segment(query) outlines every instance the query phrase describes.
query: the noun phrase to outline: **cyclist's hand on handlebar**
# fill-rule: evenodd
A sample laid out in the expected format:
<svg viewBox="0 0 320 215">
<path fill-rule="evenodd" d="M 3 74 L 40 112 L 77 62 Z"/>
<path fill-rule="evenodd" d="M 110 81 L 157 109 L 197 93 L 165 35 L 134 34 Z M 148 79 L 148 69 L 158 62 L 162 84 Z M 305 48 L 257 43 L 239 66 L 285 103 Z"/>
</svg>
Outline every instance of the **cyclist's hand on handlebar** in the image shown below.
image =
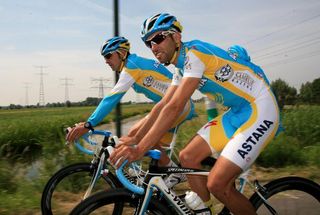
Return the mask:
<svg viewBox="0 0 320 215">
<path fill-rule="evenodd" d="M 69 126 L 68 131 L 68 132 L 66 136 L 66 140 L 69 142 L 73 142 L 75 140 L 79 138 L 89 131 L 89 129 L 85 128 L 84 127 L 84 123 L 83 122 L 75 124 L 75 126 L 70 128 Z"/>
<path fill-rule="evenodd" d="M 145 154 L 140 152 L 139 153 L 138 148 L 132 146 L 120 145 L 119 147 L 115 148 L 115 149 L 111 155 L 110 158 L 110 162 L 117 168 L 119 168 L 124 161 L 128 159 L 128 163 L 130 163 L 137 160 L 141 160 L 144 155 Z"/>
<path fill-rule="evenodd" d="M 126 145 L 128 146 L 137 144 L 136 143 L 136 139 L 135 137 L 123 136 L 120 138 L 119 139 L 119 145 L 116 147 L 118 147 L 122 145 Z"/>
</svg>

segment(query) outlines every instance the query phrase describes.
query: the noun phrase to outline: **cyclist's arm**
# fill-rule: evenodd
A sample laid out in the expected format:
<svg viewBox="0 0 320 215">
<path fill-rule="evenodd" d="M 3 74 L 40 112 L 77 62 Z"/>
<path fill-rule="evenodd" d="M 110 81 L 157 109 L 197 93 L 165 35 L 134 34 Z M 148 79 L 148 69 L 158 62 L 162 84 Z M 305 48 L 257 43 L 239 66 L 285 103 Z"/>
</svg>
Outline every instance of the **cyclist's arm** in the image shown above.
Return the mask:
<svg viewBox="0 0 320 215">
<path fill-rule="evenodd" d="M 191 97 L 194 92 L 198 87 L 204 71 L 205 67 L 204 63 L 194 54 L 190 51 L 187 55 L 188 60 L 187 64 L 184 69 L 183 78 L 181 78 L 180 70 L 176 68 L 174 76 L 171 84 L 176 86 L 174 94 L 170 96 L 170 100 L 161 111 L 159 116 L 149 131 L 138 144 L 137 149 L 138 153 L 143 153 L 152 148 L 162 137 L 171 127 L 182 111 L 184 107 Z"/>
<path fill-rule="evenodd" d="M 172 97 L 174 93 L 177 88 L 177 86 L 171 85 L 168 89 L 166 93 L 162 99 L 154 106 L 148 115 L 145 119 L 144 123 L 142 124 L 141 125 L 138 130 L 134 136 L 134 140 L 137 144 L 140 141 L 149 130 L 156 120 L 158 118 L 159 114 L 165 105 L 169 102 Z"/>
<path fill-rule="evenodd" d="M 173 78 L 171 85 L 166 92 L 162 99 L 156 104 L 148 115 L 146 120 L 145 121 L 143 125 L 142 123 L 138 131 L 135 135 L 135 136 L 131 138 L 132 142 L 137 143 L 138 143 L 149 130 L 156 120 L 158 118 L 159 114 L 163 108 L 170 100 L 174 94 L 175 91 L 181 80 L 181 74 L 180 74 L 178 69 L 176 69 Z"/>
<path fill-rule="evenodd" d="M 136 144 L 135 137 L 135 135 L 140 128 L 146 120 L 146 117 L 143 118 L 133 125 L 130 129 L 127 135 L 128 136 L 121 136 L 121 138 L 119 138 L 119 143 L 123 145 L 132 145 Z"/>
<path fill-rule="evenodd" d="M 187 66 L 184 67 L 183 77 L 181 81 L 175 74 L 172 84 L 175 85 L 177 84 L 176 88 L 168 103 L 161 110 L 159 115 L 148 132 L 137 145 L 136 147 L 121 146 L 118 148 L 111 154 L 110 159 L 111 163 L 116 164 L 118 161 L 117 166 L 121 165 L 124 160 L 128 160 L 130 162 L 141 159 L 146 152 L 157 144 L 163 136 L 171 127 L 182 111 L 186 104 L 189 100 L 194 92 L 198 87 L 204 71 L 205 71 L 205 65 L 194 54 L 187 56 L 189 60 Z"/>
<path fill-rule="evenodd" d="M 100 102 L 98 106 L 92 114 L 88 119 L 88 122 L 90 122 L 92 126 L 96 126 L 98 123 L 102 121 L 104 117 L 106 117 L 119 102 L 124 95 L 129 89 L 135 81 L 129 74 L 124 71 L 120 73 L 120 75 L 119 79 L 117 83 L 108 95 Z"/>
<path fill-rule="evenodd" d="M 148 116 L 148 115 L 146 116 L 133 125 L 129 130 L 128 134 L 126 135 L 129 137 L 134 137 L 134 136 L 146 120 Z"/>
<path fill-rule="evenodd" d="M 147 134 L 142 139 L 137 146 L 137 150 L 142 154 L 152 148 L 162 137 L 172 125 L 178 117 L 181 112 L 186 104 L 187 103 L 198 86 L 201 78 L 187 77 L 182 79 L 181 83 L 178 87 L 175 86 L 174 94 L 169 96 L 172 98 L 169 101 L 162 109 L 158 117 Z"/>
<path fill-rule="evenodd" d="M 93 126 L 95 126 L 100 122 L 102 121 L 104 117 L 110 113 L 111 111 L 121 99 L 133 83 L 131 76 L 130 76 L 125 73 L 121 73 L 119 80 L 112 90 L 111 90 L 110 94 L 103 99 L 87 121 Z M 66 140 L 71 142 L 77 139 L 83 135 L 88 132 L 89 129 L 88 129 L 83 126 L 85 122 L 80 122 L 82 123 L 78 123 L 72 128 L 71 128 L 66 137 Z"/>
<path fill-rule="evenodd" d="M 148 132 L 136 146 L 137 147 L 130 147 L 122 145 L 120 146 L 111 154 L 110 159 L 111 163 L 119 167 L 125 159 L 130 162 L 141 159 L 146 152 L 152 148 L 159 142 L 162 137 L 172 125 L 180 114 L 184 107 L 191 97 L 195 90 L 198 86 L 201 78 L 187 77 L 188 78 L 183 78 L 181 84 L 177 87 L 176 85 L 174 90 L 174 94 L 168 103 L 161 110 L 159 115 Z"/>
</svg>

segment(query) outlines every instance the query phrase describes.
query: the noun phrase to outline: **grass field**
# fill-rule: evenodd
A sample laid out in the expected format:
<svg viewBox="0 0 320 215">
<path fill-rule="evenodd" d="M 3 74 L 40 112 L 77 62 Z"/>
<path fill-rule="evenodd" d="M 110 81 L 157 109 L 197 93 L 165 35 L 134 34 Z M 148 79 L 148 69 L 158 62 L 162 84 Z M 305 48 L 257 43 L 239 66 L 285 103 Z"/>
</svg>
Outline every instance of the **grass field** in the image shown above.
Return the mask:
<svg viewBox="0 0 320 215">
<path fill-rule="evenodd" d="M 29 109 L 21 110 L 0 110 L 0 147 L 1 151 L 0 168 L 0 214 L 36 214 L 39 210 L 40 198 L 43 187 L 53 172 L 65 165 L 79 161 L 89 161 L 91 157 L 85 157 L 72 148 L 65 148 L 64 143 L 64 135 L 63 128 L 79 121 L 85 121 L 95 107 L 76 108 Z M 278 177 L 280 175 L 301 175 L 319 181 L 320 177 L 320 128 L 320 106 L 304 106 L 302 107 L 291 107 L 284 110 L 282 114 L 283 125 L 285 129 L 263 152 L 259 158 L 255 167 L 257 174 L 266 179 Z M 203 110 L 203 104 L 197 104 L 197 112 L 199 116 L 195 119 L 184 124 L 179 131 L 177 147 L 179 151 L 202 125 L 206 120 L 206 116 Z M 138 105 L 123 106 L 123 118 L 148 112 L 153 105 Z M 108 122 L 112 119 L 112 116 L 105 118 L 104 123 Z"/>
<path fill-rule="evenodd" d="M 7 157 L 12 160 L 15 160 L 19 158 L 32 158 L 38 154 L 36 152 L 46 153 L 47 150 L 57 150 L 56 147 L 64 138 L 64 128 L 72 125 L 77 122 L 86 121 L 95 108 L 93 107 L 75 107 L 71 108 L 45 108 L 33 109 L 11 110 L 0 110 L 0 127 L 1 131 L 0 136 L 0 152 L 2 156 Z M 127 118 L 134 115 L 146 113 L 152 108 L 152 104 L 139 104 L 137 105 L 124 105 L 122 109 L 122 118 Z M 102 123 L 108 123 L 115 117 L 112 113 L 104 119 Z"/>
</svg>

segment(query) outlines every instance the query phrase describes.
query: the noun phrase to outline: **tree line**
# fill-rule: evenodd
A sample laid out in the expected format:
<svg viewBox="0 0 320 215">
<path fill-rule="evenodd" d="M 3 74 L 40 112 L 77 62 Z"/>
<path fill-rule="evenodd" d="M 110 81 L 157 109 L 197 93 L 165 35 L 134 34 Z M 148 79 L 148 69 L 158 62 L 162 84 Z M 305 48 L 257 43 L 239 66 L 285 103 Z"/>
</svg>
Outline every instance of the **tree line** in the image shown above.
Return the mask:
<svg viewBox="0 0 320 215">
<path fill-rule="evenodd" d="M 73 107 L 92 106 L 97 106 L 100 102 L 102 99 L 103 98 L 91 97 L 87 97 L 84 101 L 74 102 L 68 101 L 64 102 L 60 102 L 48 103 L 44 106 L 40 106 L 39 103 L 35 105 L 21 106 L 23 105 L 10 104 L 9 106 L 3 107 L 0 106 L 0 109 L 13 109 L 32 108 L 41 108 L 46 107 L 50 108 L 57 107 Z M 127 102 L 122 102 L 120 103 L 124 105 L 132 104 L 135 102 L 129 101 Z M 148 104 L 153 102 L 140 102 L 140 104 Z"/>
<path fill-rule="evenodd" d="M 298 94 L 297 90 L 293 87 L 292 87 L 282 79 L 278 79 L 272 82 L 271 83 L 271 87 L 275 95 L 279 105 L 280 109 L 282 109 L 286 105 L 297 105 L 301 104 L 314 105 L 319 105 L 320 103 L 320 78 L 318 78 L 311 82 L 307 82 L 301 85 L 299 92 Z"/>
<path fill-rule="evenodd" d="M 300 89 L 298 94 L 297 89 L 291 86 L 282 79 L 278 79 L 272 82 L 271 83 L 271 87 L 275 95 L 281 110 L 286 105 L 297 105 L 301 104 L 314 105 L 320 105 L 320 77 L 311 82 L 307 82 L 301 85 Z M 84 101 L 76 102 L 66 101 L 68 102 L 47 103 L 45 107 L 63 107 L 96 106 L 101 102 L 101 98 L 89 97 Z M 11 104 L 6 107 L 0 107 L 0 109 L 11 109 L 32 108 L 40 108 L 39 104 L 35 105 L 24 106 L 20 105 Z M 201 102 L 205 99 L 202 98 L 194 102 Z M 130 101 L 122 104 L 130 104 Z"/>
</svg>

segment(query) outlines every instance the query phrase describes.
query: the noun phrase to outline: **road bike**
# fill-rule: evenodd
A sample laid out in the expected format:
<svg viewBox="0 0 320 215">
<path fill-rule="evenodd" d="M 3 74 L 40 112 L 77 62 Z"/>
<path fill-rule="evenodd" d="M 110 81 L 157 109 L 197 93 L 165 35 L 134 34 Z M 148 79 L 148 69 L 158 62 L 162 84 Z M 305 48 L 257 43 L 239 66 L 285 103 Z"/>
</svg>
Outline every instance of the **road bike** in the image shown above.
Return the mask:
<svg viewBox="0 0 320 215">
<path fill-rule="evenodd" d="M 130 182 L 123 173 L 123 169 L 127 162 L 123 163 L 120 168 L 116 170 L 116 175 L 125 188 L 119 188 L 111 190 L 107 192 L 99 192 L 90 196 L 79 204 L 72 210 L 71 215 L 102 214 L 156 214 L 158 215 L 163 214 L 167 215 L 176 214 L 195 214 L 195 212 L 188 207 L 184 201 L 184 195 L 178 195 L 172 190 L 167 187 L 163 180 L 163 176 L 174 173 L 183 173 L 189 175 L 203 175 L 207 176 L 210 172 L 201 170 L 177 167 L 173 168 L 159 167 L 157 163 L 160 156 L 161 152 L 157 150 L 151 150 L 145 155 L 151 158 L 148 170 L 139 185 Z M 245 182 L 253 189 L 253 193 L 249 199 L 256 210 L 258 214 L 319 214 L 320 208 L 320 186 L 316 183 L 306 178 L 288 176 L 274 180 L 262 186 L 257 179 L 252 182 L 248 180 Z M 223 215 L 230 214 L 228 208 L 224 208 L 218 214 Z M 305 206 L 298 203 L 308 200 L 309 205 Z"/>
<path fill-rule="evenodd" d="M 117 137 L 113 136 L 111 132 L 103 130 L 93 130 L 95 131 L 90 131 L 75 142 L 75 147 L 85 154 L 94 156 L 91 162 L 76 163 L 66 166 L 56 172 L 48 181 L 43 189 L 41 201 L 41 208 L 42 214 L 48 215 L 57 214 L 66 214 L 65 210 L 69 211 L 80 201 L 86 198 L 99 190 L 107 190 L 111 188 L 116 188 L 123 187 L 122 185 L 114 174 L 114 169 L 107 161 L 109 154 L 107 148 L 115 146 Z M 170 157 L 177 156 L 173 149 L 175 148 L 177 130 L 176 128 L 170 146 L 165 149 Z M 129 170 L 141 173 L 140 164 L 135 163 Z M 130 172 L 124 172 L 124 174 L 134 182 L 136 177 L 130 177 Z"/>
<path fill-rule="evenodd" d="M 115 142 L 111 132 L 102 130 L 97 130 L 93 131 L 90 131 L 75 142 L 75 147 L 85 154 L 94 156 L 91 162 L 75 163 L 62 168 L 58 171 L 49 179 L 42 192 L 41 207 L 42 214 L 48 215 L 55 214 L 65 214 L 66 207 L 69 211 L 82 199 L 87 198 L 90 194 L 95 192 L 98 190 L 102 190 L 119 187 L 123 187 L 111 170 L 109 170 L 105 156 L 106 148 L 109 146 L 114 146 Z"/>
</svg>

